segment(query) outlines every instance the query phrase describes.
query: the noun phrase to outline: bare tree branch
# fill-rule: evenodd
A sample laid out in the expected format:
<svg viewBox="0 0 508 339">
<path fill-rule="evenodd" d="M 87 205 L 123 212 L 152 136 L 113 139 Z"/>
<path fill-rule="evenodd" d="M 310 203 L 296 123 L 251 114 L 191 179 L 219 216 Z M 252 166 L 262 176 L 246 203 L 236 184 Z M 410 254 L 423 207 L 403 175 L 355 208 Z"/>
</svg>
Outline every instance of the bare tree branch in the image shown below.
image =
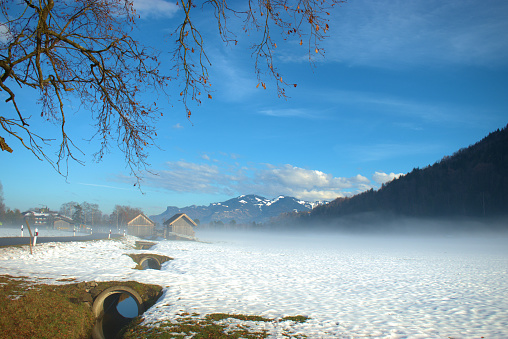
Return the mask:
<svg viewBox="0 0 508 339">
<path fill-rule="evenodd" d="M 141 90 L 164 90 L 170 78 L 159 74 L 156 52 L 143 47 L 129 35 L 135 13 L 131 2 L 122 0 L 81 0 L 72 2 L 47 0 L 26 0 L 21 4 L 15 1 L 1 1 L 2 24 L 6 26 L 12 38 L 0 44 L 0 88 L 8 94 L 7 102 L 11 102 L 18 117 L 1 117 L 2 128 L 40 159 L 48 160 L 60 173 L 66 175 L 68 166 L 60 166 L 70 159 L 81 162 L 74 154 L 79 151 L 66 131 L 67 111 L 65 102 L 70 95 L 77 97 L 90 112 L 96 124 L 96 137 L 101 138 L 101 147 L 94 157 L 99 161 L 114 141 L 124 153 L 126 162 L 132 173 L 139 180 L 141 171 L 147 168 L 148 147 L 152 146 L 155 133 L 154 125 L 160 112 L 155 104 L 142 103 L 136 98 Z M 42 147 L 50 141 L 39 136 L 28 126 L 27 119 L 19 108 L 14 89 L 15 84 L 32 88 L 39 91 L 42 116 L 60 126 L 59 147 L 55 161 L 50 160 Z M 28 137 L 29 142 L 23 142 L 22 133 Z"/>
<path fill-rule="evenodd" d="M 77 98 L 89 113 L 95 124 L 95 133 L 92 138 L 100 139 L 101 147 L 94 155 L 95 160 L 100 161 L 113 144 L 123 152 L 127 166 L 139 183 L 143 171 L 149 170 L 148 149 L 154 147 L 155 125 L 161 114 L 155 102 L 143 102 L 138 98 L 143 91 L 165 92 L 171 78 L 161 74 L 158 52 L 143 46 L 131 37 L 136 15 L 131 0 L 84 0 L 64 1 L 44 0 L 0 0 L 0 24 L 7 33 L 0 38 L 0 90 L 7 94 L 6 102 L 14 109 L 2 111 L 0 117 L 1 133 L 15 140 L 41 160 L 46 160 L 60 173 L 67 175 L 69 159 L 82 163 L 76 154 L 81 152 L 66 131 L 70 108 L 65 103 L 72 98 Z M 266 77 L 274 79 L 279 97 L 286 97 L 286 88 L 297 85 L 286 81 L 276 66 L 277 56 L 277 44 L 287 40 L 297 41 L 302 45 L 307 38 L 309 60 L 324 53 L 319 45 L 329 28 L 328 17 L 330 8 L 345 1 L 339 0 L 250 0 L 235 3 L 233 8 L 224 0 L 204 0 L 199 3 L 201 9 L 211 9 L 215 16 L 219 37 L 226 44 L 238 44 L 238 35 L 253 33 L 252 53 L 255 73 L 261 86 L 266 89 Z M 174 77 L 182 80 L 181 98 L 190 119 L 189 99 L 201 105 L 202 93 L 211 99 L 209 69 L 212 65 L 207 53 L 204 36 L 193 20 L 197 0 L 176 0 L 183 13 L 181 22 L 174 31 L 175 47 L 172 57 Z M 30 119 L 19 106 L 16 96 L 18 88 L 30 88 L 38 91 L 41 117 L 59 125 L 59 137 L 49 139 L 38 135 L 28 123 Z M 55 160 L 46 154 L 48 145 L 57 140 L 59 145 Z M 0 135 L 1 149 L 11 152 L 16 148 Z M 242 25 L 232 30 L 229 24 L 231 16 L 241 21 Z"/>
<path fill-rule="evenodd" d="M 274 34 L 280 35 L 283 42 L 296 37 L 303 46 L 303 37 L 308 37 L 308 49 L 309 61 L 313 62 L 315 54 L 324 55 L 324 51 L 320 46 L 321 41 L 326 38 L 325 34 L 329 30 L 328 19 L 329 12 L 334 5 L 346 2 L 342 0 L 248 0 L 244 8 L 235 9 L 230 7 L 225 0 L 208 0 L 203 2 L 202 8 L 209 6 L 213 8 L 219 35 L 223 42 L 237 44 L 238 40 L 237 35 L 230 31 L 228 25 L 228 19 L 230 15 L 240 18 L 244 21 L 242 30 L 244 33 L 259 32 L 260 39 L 251 45 L 254 62 L 254 69 L 260 85 L 266 89 L 265 75 L 271 77 L 275 82 L 279 97 L 286 98 L 286 86 L 296 87 L 296 84 L 286 82 L 275 65 L 275 51 L 277 47 Z M 187 103 L 189 99 L 201 104 L 201 93 L 210 93 L 210 82 L 208 68 L 211 64 L 206 52 L 202 35 L 192 20 L 192 14 L 195 10 L 196 6 L 193 0 L 177 0 L 183 11 L 182 23 L 178 26 L 174 33 L 177 38 L 176 47 L 173 54 L 174 68 L 179 76 L 183 78 L 184 87 L 180 95 L 190 118 L 191 113 Z M 198 61 L 194 64 L 193 57 L 195 51 L 198 55 Z"/>
</svg>

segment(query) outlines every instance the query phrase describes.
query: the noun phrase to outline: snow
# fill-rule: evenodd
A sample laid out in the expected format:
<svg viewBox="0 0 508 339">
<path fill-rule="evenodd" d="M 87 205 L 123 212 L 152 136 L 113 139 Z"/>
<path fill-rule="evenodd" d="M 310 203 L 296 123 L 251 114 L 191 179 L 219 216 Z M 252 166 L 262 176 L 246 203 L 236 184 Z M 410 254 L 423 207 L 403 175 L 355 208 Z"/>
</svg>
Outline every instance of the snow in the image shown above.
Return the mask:
<svg viewBox="0 0 508 339">
<path fill-rule="evenodd" d="M 136 251 L 132 247 L 137 238 L 128 236 L 120 240 L 40 244 L 31 256 L 27 247 L 0 248 L 0 269 L 3 274 L 41 278 L 46 283 L 66 283 L 62 279 L 74 278 L 78 281 L 136 280 L 145 283 L 159 284 L 166 290 L 159 302 L 144 313 L 145 324 L 176 317 L 184 312 L 204 315 L 217 312 L 238 313 L 276 318 L 298 315 L 310 316 L 304 324 L 287 321 L 249 324 L 268 330 L 273 338 L 283 338 L 283 332 L 300 333 L 312 338 L 339 338 L 364 337 L 387 338 L 497 338 L 508 337 L 508 260 L 507 237 L 440 237 L 423 239 L 351 236 L 332 234 L 322 236 L 264 233 L 218 233 L 199 231 L 198 237 L 208 242 L 159 241 L 151 250 Z M 160 270 L 134 270 L 136 264 L 125 254 L 141 252 L 163 254 L 176 259 L 165 263 Z"/>
<path fill-rule="evenodd" d="M 248 203 L 244 200 L 240 200 L 239 203 L 245 204 Z"/>
<path fill-rule="evenodd" d="M 274 203 L 278 202 L 280 199 L 284 199 L 285 197 L 281 195 L 276 198 L 270 201 L 267 201 L 266 205 L 269 206 Z"/>
</svg>

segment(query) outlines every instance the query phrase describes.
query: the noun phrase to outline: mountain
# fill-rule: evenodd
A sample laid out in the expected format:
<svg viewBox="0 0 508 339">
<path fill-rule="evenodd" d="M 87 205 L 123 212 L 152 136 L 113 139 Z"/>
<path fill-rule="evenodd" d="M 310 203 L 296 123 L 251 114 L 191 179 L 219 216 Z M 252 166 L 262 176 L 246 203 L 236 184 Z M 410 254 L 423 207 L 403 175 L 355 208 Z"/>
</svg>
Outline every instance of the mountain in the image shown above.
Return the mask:
<svg viewBox="0 0 508 339">
<path fill-rule="evenodd" d="M 476 218 L 501 217 L 508 216 L 508 125 L 502 129 L 491 133 L 485 138 L 473 145 L 458 151 L 451 156 L 447 156 L 431 166 L 421 169 L 417 168 L 403 176 L 384 185 L 378 191 L 370 190 L 351 197 L 337 199 L 325 205 L 316 207 L 311 213 L 299 214 L 296 219 L 305 220 L 323 220 L 351 215 L 384 213 L 389 215 L 413 217 L 457 217 Z"/>
<path fill-rule="evenodd" d="M 184 213 L 193 219 L 199 219 L 200 223 L 207 223 L 221 221 L 226 224 L 233 220 L 237 223 L 265 222 L 283 213 L 310 211 L 315 206 L 321 204 L 321 202 L 310 203 L 292 197 L 280 196 L 272 200 L 256 195 L 242 195 L 223 202 L 213 203 L 207 206 L 198 206 L 194 205 L 181 208 L 170 206 L 161 214 L 150 216 L 151 219 L 161 224 L 177 213 Z"/>
</svg>

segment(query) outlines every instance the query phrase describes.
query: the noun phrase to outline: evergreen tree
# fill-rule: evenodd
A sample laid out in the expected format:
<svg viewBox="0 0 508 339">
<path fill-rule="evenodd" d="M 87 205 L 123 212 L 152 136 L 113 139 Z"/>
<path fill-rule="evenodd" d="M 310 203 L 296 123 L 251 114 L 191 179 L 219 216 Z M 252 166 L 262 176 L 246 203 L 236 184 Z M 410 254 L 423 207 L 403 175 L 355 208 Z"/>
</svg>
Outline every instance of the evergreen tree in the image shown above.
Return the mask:
<svg viewBox="0 0 508 339">
<path fill-rule="evenodd" d="M 83 210 L 80 204 L 78 204 L 74 206 L 74 212 L 72 216 L 72 219 L 77 223 L 83 223 L 84 219 Z"/>
</svg>

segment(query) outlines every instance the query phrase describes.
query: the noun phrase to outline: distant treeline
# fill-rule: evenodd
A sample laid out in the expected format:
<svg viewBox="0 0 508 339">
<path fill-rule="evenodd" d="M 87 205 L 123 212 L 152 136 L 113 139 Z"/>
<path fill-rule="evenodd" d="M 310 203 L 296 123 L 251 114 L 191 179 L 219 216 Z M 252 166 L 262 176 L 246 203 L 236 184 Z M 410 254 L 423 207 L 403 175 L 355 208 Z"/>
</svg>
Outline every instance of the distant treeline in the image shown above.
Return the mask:
<svg viewBox="0 0 508 339">
<path fill-rule="evenodd" d="M 138 215 L 144 212 L 140 208 L 122 205 L 116 205 L 110 215 L 101 211 L 98 204 L 85 202 L 79 203 L 73 201 L 62 204 L 59 211 L 51 211 L 47 207 L 42 209 L 38 208 L 32 208 L 28 210 L 49 214 L 45 222 L 49 225 L 53 225 L 56 215 L 67 217 L 70 220 L 75 224 L 84 224 L 93 227 L 99 227 L 103 226 L 108 227 L 119 228 L 126 227 L 128 222 Z M 2 186 L 0 182 L 0 225 L 8 226 L 24 224 L 25 216 L 26 211 L 21 211 L 18 209 L 11 210 L 10 208 L 6 208 L 3 202 L 3 197 Z M 33 223 L 33 216 L 28 217 L 29 223 Z"/>
<path fill-rule="evenodd" d="M 306 220 L 323 220 L 356 214 L 377 213 L 413 217 L 496 217 L 508 215 L 508 126 L 502 129 L 491 133 L 481 141 L 467 148 L 461 149 L 451 156 L 447 156 L 433 165 L 422 169 L 415 168 L 409 173 L 384 185 L 378 191 L 370 190 L 349 198 L 339 198 L 325 205 L 316 207 L 309 213 L 302 213 L 290 216 L 291 219 Z"/>
</svg>

